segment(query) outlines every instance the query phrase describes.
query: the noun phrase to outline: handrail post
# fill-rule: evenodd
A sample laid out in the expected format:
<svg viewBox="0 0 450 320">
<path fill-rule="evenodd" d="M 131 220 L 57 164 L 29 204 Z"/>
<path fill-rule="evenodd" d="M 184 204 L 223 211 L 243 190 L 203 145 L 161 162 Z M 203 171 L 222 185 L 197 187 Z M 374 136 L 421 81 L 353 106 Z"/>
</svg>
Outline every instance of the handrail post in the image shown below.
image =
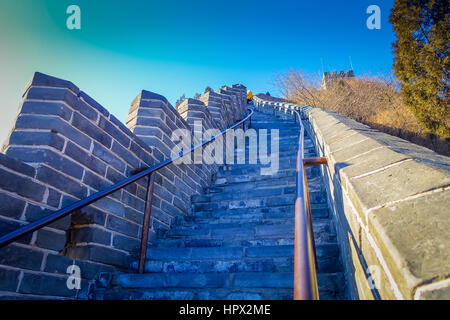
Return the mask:
<svg viewBox="0 0 450 320">
<path fill-rule="evenodd" d="M 245 133 L 246 129 L 245 124 L 245 120 L 243 123 L 243 134 L 244 132 L 243 136 L 243 140 L 244 154 L 245 156 Z"/>
<path fill-rule="evenodd" d="M 154 177 L 155 173 L 151 173 L 148 177 L 147 189 L 145 206 L 143 222 L 141 239 L 139 260 L 138 269 L 138 273 L 144 273 L 146 257 L 147 253 L 148 241 L 149 232 L 151 216 L 151 210 L 153 197 Z"/>
</svg>

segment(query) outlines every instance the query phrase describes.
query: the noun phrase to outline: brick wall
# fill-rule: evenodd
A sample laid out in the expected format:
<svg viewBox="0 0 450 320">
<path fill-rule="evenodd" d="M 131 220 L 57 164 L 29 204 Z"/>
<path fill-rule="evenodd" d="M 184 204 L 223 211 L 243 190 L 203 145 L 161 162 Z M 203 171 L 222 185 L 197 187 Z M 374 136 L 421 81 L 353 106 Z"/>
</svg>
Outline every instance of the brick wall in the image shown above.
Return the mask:
<svg viewBox="0 0 450 320">
<path fill-rule="evenodd" d="M 169 158 L 174 145 L 171 139 L 172 132 L 179 128 L 192 129 L 189 124 L 198 114 L 181 116 L 163 96 L 143 90 L 131 104 L 130 112 L 125 125 L 71 82 L 36 73 L 26 88 L 16 121 L 0 157 L 0 234 L 4 234 L 106 188 L 130 176 L 133 170 L 149 167 Z M 23 297 L 86 298 L 89 290 L 89 284 L 100 271 L 122 270 L 129 267 L 130 258 L 136 255 L 139 245 L 146 192 L 146 182 L 145 178 L 63 219 L 52 224 L 17 242 L 0 249 L 0 298 Z M 191 195 L 199 192 L 209 183 L 217 165 L 169 165 L 156 174 L 149 243 L 157 242 L 157 234 L 167 231 L 175 217 L 189 213 Z M 74 263 L 80 267 L 83 280 L 81 290 L 69 290 L 66 285 L 68 275 L 65 270 Z M 204 104 L 205 126 L 224 127 L 224 123 L 216 123 L 221 118 L 213 118 Z M 242 99 L 244 87 L 240 93 L 236 91 L 234 100 Z"/>
</svg>

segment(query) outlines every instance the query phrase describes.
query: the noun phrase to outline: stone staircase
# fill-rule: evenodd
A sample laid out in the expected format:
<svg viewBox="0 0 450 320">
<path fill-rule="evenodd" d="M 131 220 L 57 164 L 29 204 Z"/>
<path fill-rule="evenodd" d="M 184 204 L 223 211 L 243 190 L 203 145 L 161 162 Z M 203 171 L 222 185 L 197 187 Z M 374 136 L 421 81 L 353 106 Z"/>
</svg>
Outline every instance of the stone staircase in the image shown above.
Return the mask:
<svg viewBox="0 0 450 320">
<path fill-rule="evenodd" d="M 252 129 L 279 129 L 279 170 L 275 175 L 260 175 L 261 165 L 248 164 L 224 166 L 218 172 L 215 181 L 200 195 L 192 196 L 192 213 L 178 219 L 170 231 L 161 238 L 157 246 L 149 248 L 144 274 L 133 273 L 137 267 L 137 262 L 133 262 L 129 273 L 114 274 L 107 288 L 98 288 L 94 298 L 101 299 L 293 299 L 294 211 L 296 183 L 296 162 L 299 128 L 292 120 L 285 120 L 255 111 L 252 121 Z M 318 167 L 308 167 L 307 171 L 317 254 L 320 299 L 345 299 L 345 285 L 334 226 L 329 217 L 326 195 Z M 310 138 L 305 137 L 305 157 L 316 155 Z"/>
</svg>

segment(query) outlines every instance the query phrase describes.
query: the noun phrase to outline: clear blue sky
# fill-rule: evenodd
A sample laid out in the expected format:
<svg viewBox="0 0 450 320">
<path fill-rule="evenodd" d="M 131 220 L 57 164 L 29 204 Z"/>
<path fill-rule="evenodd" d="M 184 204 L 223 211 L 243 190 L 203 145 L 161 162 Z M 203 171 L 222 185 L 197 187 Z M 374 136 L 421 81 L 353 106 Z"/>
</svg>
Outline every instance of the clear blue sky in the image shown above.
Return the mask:
<svg viewBox="0 0 450 320">
<path fill-rule="evenodd" d="M 34 72 L 38 71 L 72 81 L 124 122 L 130 103 L 142 88 L 164 95 L 173 103 L 183 93 L 190 98 L 197 92 L 201 93 L 208 84 L 215 89 L 225 84 L 242 83 L 255 92 L 269 91 L 276 96 L 273 80 L 276 76 L 292 68 L 319 73 L 323 61 L 325 70 L 349 69 L 351 55 L 356 74 L 367 73 L 390 72 L 393 61 L 391 45 L 394 37 L 388 18 L 394 0 L 348 0 L 344 1 L 320 0 L 273 1 L 255 0 L 202 1 L 198 0 L 184 1 L 160 0 L 156 1 L 74 0 L 68 1 L 0 0 L 0 140 L 3 140 L 12 124 L 25 85 Z M 81 9 L 81 30 L 68 30 L 66 26 L 66 7 L 76 3 Z M 381 8 L 381 30 L 368 30 L 366 8 L 373 3 Z"/>
</svg>

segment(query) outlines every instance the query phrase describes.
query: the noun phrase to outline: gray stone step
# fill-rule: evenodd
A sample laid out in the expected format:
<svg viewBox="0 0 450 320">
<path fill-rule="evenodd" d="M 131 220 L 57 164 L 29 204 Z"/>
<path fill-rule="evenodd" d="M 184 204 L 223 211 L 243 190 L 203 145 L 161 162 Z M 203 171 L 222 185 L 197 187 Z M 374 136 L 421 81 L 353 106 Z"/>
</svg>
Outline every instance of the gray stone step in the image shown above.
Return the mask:
<svg viewBox="0 0 450 320">
<path fill-rule="evenodd" d="M 257 181 L 278 179 L 284 177 L 296 177 L 295 167 L 288 170 L 280 170 L 272 175 L 265 175 L 255 174 L 258 172 L 255 168 L 255 172 L 250 174 L 234 174 L 233 170 L 227 171 L 222 173 L 220 177 L 217 177 L 213 184 L 217 186 L 233 183 L 237 183 Z M 316 166 L 312 167 L 307 167 L 306 170 L 308 179 L 312 179 L 320 176 L 320 169 Z"/>
<path fill-rule="evenodd" d="M 98 299 L 111 300 L 211 300 L 219 299 L 232 300 L 293 300 L 293 273 L 262 273 L 214 274 L 205 275 L 201 274 L 120 274 L 113 278 L 114 289 L 98 293 Z M 333 274 L 318 274 L 319 296 L 322 300 L 343 298 L 340 292 L 344 283 L 342 273 Z"/>
<path fill-rule="evenodd" d="M 146 268 L 146 272 L 173 272 L 180 273 L 184 272 L 197 273 L 255 272 L 293 272 L 294 245 L 275 245 L 277 246 L 223 247 L 207 247 L 177 248 L 155 247 L 149 248 L 147 255 Z M 339 250 L 337 244 L 324 244 L 316 246 L 318 269 L 318 273 L 332 273 L 342 271 L 338 262 L 339 256 Z M 132 269 L 137 269 L 137 260 L 132 263 Z"/>
<path fill-rule="evenodd" d="M 197 219 L 197 218 L 204 219 L 211 221 L 217 221 L 210 218 L 229 220 L 229 222 L 235 222 L 240 219 L 251 219 L 255 218 L 270 219 L 294 218 L 294 203 L 286 206 L 276 206 L 269 208 L 262 207 L 254 208 L 249 208 L 230 210 L 200 211 L 192 212 L 190 216 L 179 217 L 180 220 L 191 221 Z M 312 204 L 311 206 L 313 219 L 315 218 L 319 219 L 329 217 L 329 212 L 328 205 L 324 203 L 320 204 Z"/>
<path fill-rule="evenodd" d="M 294 239 L 294 217 L 290 220 L 280 223 L 275 223 L 271 221 L 265 224 L 259 223 L 229 224 L 222 223 L 213 225 L 194 225 L 190 226 L 186 225 L 179 226 L 175 226 L 168 232 L 166 237 L 172 239 L 176 238 L 191 239 L 205 239 L 220 240 L 232 242 L 245 240 L 250 241 L 254 240 L 275 239 Z M 324 243 L 321 241 L 333 241 L 335 234 L 333 225 L 329 221 L 317 220 L 313 222 L 314 235 L 317 243 Z"/>
<path fill-rule="evenodd" d="M 192 206 L 192 211 L 204 211 L 227 210 L 242 209 L 251 208 L 268 207 L 292 205 L 295 204 L 296 195 L 292 192 L 288 194 L 265 196 L 261 196 L 257 197 L 257 191 L 254 191 L 255 197 L 247 197 L 245 193 L 241 194 L 225 194 L 229 197 L 233 197 L 233 199 L 220 199 L 221 195 L 217 196 L 219 199 L 212 201 L 208 200 L 210 196 L 200 196 L 193 201 Z M 310 204 L 323 204 L 327 203 L 326 193 L 323 191 L 309 191 Z"/>
<path fill-rule="evenodd" d="M 296 185 L 296 167 L 299 129 L 298 124 L 256 111 L 252 123 L 252 128 L 279 129 L 279 171 L 273 175 L 261 176 L 261 164 L 248 164 L 248 143 L 245 148 L 247 164 L 237 164 L 219 167 L 212 184 L 204 189 L 202 194 L 192 196 L 192 207 L 188 215 L 175 218 L 170 230 L 160 234 L 157 243 L 148 249 L 144 274 L 137 274 L 137 258 L 132 263 L 128 272 L 114 275 L 111 288 L 97 290 L 98 299 L 293 299 L 294 234 Z M 318 266 L 319 291 L 321 299 L 335 299 L 344 298 L 345 287 L 334 225 L 330 218 L 326 194 L 319 166 L 306 168 L 311 206 Z M 306 136 L 304 143 L 306 157 L 317 155 L 312 140 Z"/>
</svg>

